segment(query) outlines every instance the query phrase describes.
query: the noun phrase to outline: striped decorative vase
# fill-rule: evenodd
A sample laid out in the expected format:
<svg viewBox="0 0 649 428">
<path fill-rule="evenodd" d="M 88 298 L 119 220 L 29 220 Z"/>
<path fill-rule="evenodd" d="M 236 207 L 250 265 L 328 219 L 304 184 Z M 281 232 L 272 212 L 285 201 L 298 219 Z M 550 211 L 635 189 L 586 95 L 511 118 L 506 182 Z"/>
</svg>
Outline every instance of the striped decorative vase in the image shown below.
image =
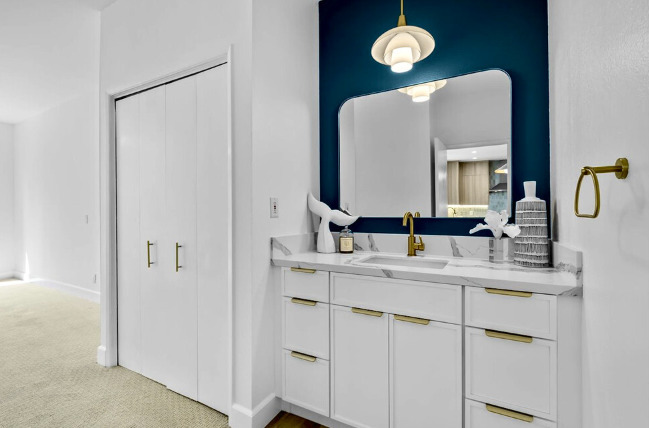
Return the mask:
<svg viewBox="0 0 649 428">
<path fill-rule="evenodd" d="M 525 192 L 526 197 L 516 203 L 515 221 L 522 231 L 515 239 L 514 258 L 515 264 L 528 267 L 534 267 L 541 268 L 549 266 L 549 245 L 546 202 L 536 197 L 536 182 L 524 182 Z"/>
</svg>

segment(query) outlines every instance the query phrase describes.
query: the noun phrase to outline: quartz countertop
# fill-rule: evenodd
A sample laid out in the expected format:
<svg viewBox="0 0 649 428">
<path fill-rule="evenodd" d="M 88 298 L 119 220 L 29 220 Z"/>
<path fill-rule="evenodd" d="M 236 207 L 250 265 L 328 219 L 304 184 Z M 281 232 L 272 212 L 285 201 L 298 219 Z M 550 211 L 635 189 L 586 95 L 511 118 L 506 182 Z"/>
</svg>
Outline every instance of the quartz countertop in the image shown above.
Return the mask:
<svg viewBox="0 0 649 428">
<path fill-rule="evenodd" d="M 421 281 L 487 288 L 496 288 L 553 295 L 582 296 L 581 278 L 570 271 L 552 268 L 528 268 L 508 263 L 496 263 L 475 259 L 425 255 L 416 257 L 447 261 L 447 265 L 441 269 L 387 265 L 362 264 L 362 261 L 368 257 L 380 255 L 403 257 L 403 254 L 365 251 L 358 251 L 353 254 L 321 254 L 311 250 L 294 253 L 290 251 L 273 251 L 272 262 L 275 266 L 313 269 L 334 272 L 379 277 Z M 278 244 L 273 243 L 273 248 Z"/>
</svg>

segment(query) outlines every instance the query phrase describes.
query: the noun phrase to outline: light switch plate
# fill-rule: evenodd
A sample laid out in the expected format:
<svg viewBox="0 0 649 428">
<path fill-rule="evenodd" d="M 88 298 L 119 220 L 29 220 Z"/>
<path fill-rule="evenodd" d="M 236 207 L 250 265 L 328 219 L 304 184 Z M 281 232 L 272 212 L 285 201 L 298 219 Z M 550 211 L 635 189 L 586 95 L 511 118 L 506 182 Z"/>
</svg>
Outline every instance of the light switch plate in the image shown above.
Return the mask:
<svg viewBox="0 0 649 428">
<path fill-rule="evenodd" d="M 270 199 L 270 218 L 277 218 L 279 217 L 278 204 L 278 198 L 272 197 Z"/>
</svg>

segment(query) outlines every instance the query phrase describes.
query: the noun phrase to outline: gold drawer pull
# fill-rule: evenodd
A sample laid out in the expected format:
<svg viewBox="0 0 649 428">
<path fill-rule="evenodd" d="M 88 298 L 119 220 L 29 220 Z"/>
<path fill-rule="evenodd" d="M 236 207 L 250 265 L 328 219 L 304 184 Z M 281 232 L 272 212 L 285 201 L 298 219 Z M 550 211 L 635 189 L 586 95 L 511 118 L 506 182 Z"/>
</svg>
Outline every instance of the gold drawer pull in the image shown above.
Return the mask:
<svg viewBox="0 0 649 428">
<path fill-rule="evenodd" d="M 518 335 L 509 333 L 502 332 L 491 330 L 485 330 L 485 334 L 489 337 L 520 342 L 525 343 L 533 343 L 533 338 L 529 336 Z"/>
<path fill-rule="evenodd" d="M 400 321 L 424 325 L 429 325 L 430 320 L 418 318 L 400 315 L 394 315 L 394 319 Z"/>
<path fill-rule="evenodd" d="M 311 362 L 315 362 L 317 358 L 309 355 L 300 353 L 298 352 L 292 351 L 291 354 L 292 357 L 306 361 Z"/>
<path fill-rule="evenodd" d="M 377 317 L 381 317 L 383 316 L 383 312 L 375 311 L 359 308 L 353 307 L 351 312 L 358 314 L 367 315 Z"/>
<path fill-rule="evenodd" d="M 315 269 L 311 269 L 301 268 L 292 267 L 289 269 L 293 272 L 304 273 L 312 274 L 316 273 L 316 271 Z"/>
<path fill-rule="evenodd" d="M 533 296 L 533 293 L 529 292 L 516 291 L 490 288 L 485 288 L 486 293 L 501 295 L 520 297 L 529 298 Z"/>
<path fill-rule="evenodd" d="M 487 404 L 486 403 L 486 408 L 489 412 L 508 417 L 530 423 L 533 422 L 534 418 L 532 415 L 521 413 L 507 409 Z"/>
<path fill-rule="evenodd" d="M 297 298 L 292 298 L 291 301 L 292 303 L 304 305 L 309 306 L 316 306 L 317 302 L 315 301 Z"/>
</svg>

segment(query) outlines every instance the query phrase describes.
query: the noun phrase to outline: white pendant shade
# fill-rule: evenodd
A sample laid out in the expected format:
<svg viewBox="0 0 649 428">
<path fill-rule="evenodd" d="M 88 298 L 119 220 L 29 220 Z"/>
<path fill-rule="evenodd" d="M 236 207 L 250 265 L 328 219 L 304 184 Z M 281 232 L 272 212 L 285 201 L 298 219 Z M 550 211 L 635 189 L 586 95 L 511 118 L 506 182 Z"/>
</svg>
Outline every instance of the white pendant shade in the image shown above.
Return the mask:
<svg viewBox="0 0 649 428">
<path fill-rule="evenodd" d="M 406 94 L 412 97 L 413 102 L 424 102 L 429 100 L 432 93 L 441 88 L 445 86 L 447 82 L 446 80 L 438 80 L 440 81 L 435 81 L 407 87 L 398 89 L 399 92 Z"/>
<path fill-rule="evenodd" d="M 431 54 L 435 46 L 435 42 L 431 34 L 421 28 L 414 26 L 403 25 L 392 29 L 386 32 L 377 39 L 372 48 L 372 57 L 379 63 L 391 66 L 393 72 L 402 72 L 410 70 L 413 64 L 425 58 Z"/>
</svg>

